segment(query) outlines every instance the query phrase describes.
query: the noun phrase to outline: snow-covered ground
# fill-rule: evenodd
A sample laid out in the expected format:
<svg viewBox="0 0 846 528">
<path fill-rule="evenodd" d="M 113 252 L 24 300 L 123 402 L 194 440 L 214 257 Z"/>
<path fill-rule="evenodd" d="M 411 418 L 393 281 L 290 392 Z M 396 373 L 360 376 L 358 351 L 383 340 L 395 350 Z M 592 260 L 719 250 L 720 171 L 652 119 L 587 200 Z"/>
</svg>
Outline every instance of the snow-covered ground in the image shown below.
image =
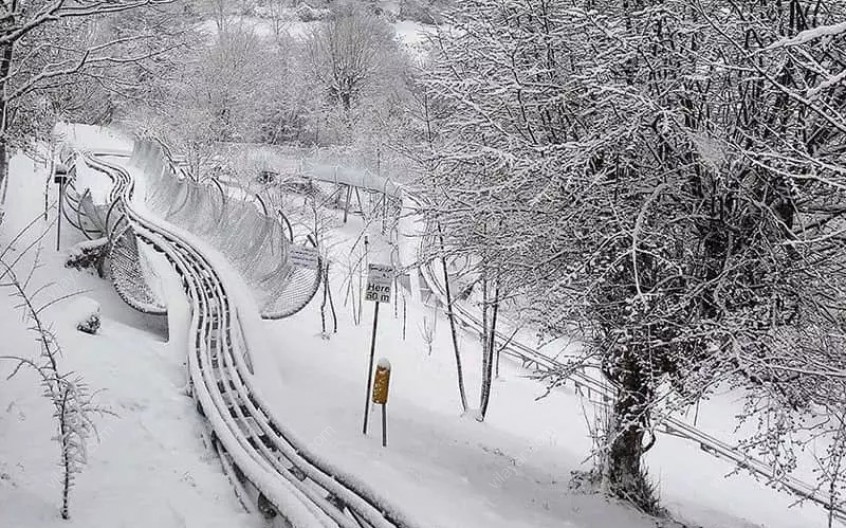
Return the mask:
<svg viewBox="0 0 846 528">
<path fill-rule="evenodd" d="M 80 291 L 101 305 L 102 325 L 97 335 L 92 336 L 76 331 L 76 298 L 58 303 L 44 312 L 64 350 L 60 368 L 80 374 L 98 394 L 95 401 L 115 414 L 96 418 L 99 436 L 89 447 L 88 465 L 77 478 L 71 496 L 71 522 L 59 518 L 60 492 L 59 447 L 51 438 L 56 434 L 50 402 L 43 395 L 34 374 L 26 369 L 7 381 L 13 363 L 0 360 L 0 526 L 8 528 L 46 528 L 51 526 L 159 528 L 261 526 L 259 519 L 243 513 L 217 460 L 205 446 L 193 402 L 185 393 L 184 344 L 169 345 L 165 322 L 146 319 L 124 305 L 107 282 L 85 272 L 64 269 L 62 253 L 55 253 L 55 225 L 44 240 L 43 265 L 32 278 L 33 287 L 54 283 L 45 293 L 45 300 Z M 0 231 L 0 247 L 5 247 L 13 237 L 43 209 L 43 186 L 47 176 L 45 167 L 36 165 L 20 155 L 12 159 L 5 220 Z M 2 355 L 15 354 L 33 358 L 39 353 L 32 334 L 27 334 L 16 300 L 0 289 L 0 332 L 3 336 Z M 82 236 L 63 225 L 62 248 L 68 248 Z M 41 222 L 33 236 L 45 230 Z"/>
<path fill-rule="evenodd" d="M 546 388 L 528 377 L 530 373 L 504 360 L 485 424 L 461 416 L 448 323 L 442 313 L 438 315 L 431 356 L 424 335 L 424 318 L 432 325 L 434 310 L 407 299 L 405 336 L 403 340 L 402 304 L 382 306 L 375 358 L 386 357 L 392 362 L 391 397 L 388 407 L 389 448 L 380 447 L 380 409 L 373 408 L 369 438 L 361 434 L 373 304 L 365 302 L 361 324 L 353 325 L 354 301 L 343 306 L 354 242 L 359 236 L 363 222 L 355 216 L 348 225 L 335 230 L 329 243 L 334 257 L 332 286 L 340 320 L 338 333 L 329 340 L 320 340 L 319 301 L 288 320 L 265 324 L 277 344 L 277 372 L 265 372 L 261 379 L 267 391 L 275 391 L 279 414 L 306 438 L 320 438 L 316 449 L 348 471 L 366 476 L 431 526 L 538 526 L 631 526 L 652 525 L 632 511 L 594 495 L 575 494 L 568 489 L 571 470 L 586 470 L 591 443 L 583 405 L 569 385 L 536 402 Z M 663 435 L 646 460 L 664 503 L 679 520 L 704 527 L 745 528 L 755 526 L 797 528 L 824 524 L 824 513 L 814 505 L 791 507 L 796 497 L 774 491 L 746 474 L 725 478 L 735 468 L 729 463 L 716 459 L 688 441 Z M 477 339 L 462 331 L 463 362 L 471 406 L 477 406 L 481 366 Z M 379 243 L 378 225 L 370 233 L 370 262 L 387 261 L 387 249 Z M 731 415 L 717 411 L 709 414 L 731 421 Z"/>
<path fill-rule="evenodd" d="M 389 359 L 393 367 L 388 407 L 388 448 L 380 446 L 380 408 L 373 407 L 368 437 L 361 434 L 373 303 L 364 303 L 360 325 L 352 323 L 353 301 L 344 298 L 363 223 L 354 215 L 348 224 L 331 230 L 333 293 L 339 318 L 339 332 L 326 341 L 320 337 L 319 295 L 304 311 L 289 319 L 248 326 L 252 342 L 261 341 L 257 383 L 279 418 L 323 458 L 366 481 L 429 528 L 653 527 L 656 521 L 597 495 L 577 493 L 568 488 L 571 471 L 589 468 L 585 458 L 591 447 L 587 424 L 592 410 L 567 386 L 536 402 L 546 389 L 518 366 L 504 361 L 485 423 L 461 415 L 447 320 L 432 308 L 407 298 L 403 332 L 403 303 L 382 306 L 376 357 Z M 44 240 L 43 267 L 36 272 L 33 284 L 56 283 L 50 294 L 57 297 L 80 289 L 100 305 L 103 324 L 97 336 L 76 332 L 74 301 L 61 302 L 46 311 L 64 348 L 63 366 L 82 375 L 99 392 L 97 401 L 117 414 L 98 419 L 100 441 L 91 445 L 88 468 L 78 477 L 71 504 L 72 526 L 107 527 L 260 526 L 259 518 L 243 514 L 216 459 L 203 443 L 199 417 L 185 391 L 185 342 L 170 343 L 162 321 L 150 320 L 124 307 L 108 283 L 86 273 L 65 269 L 51 234 Z M 745 475 L 724 478 L 734 468 L 681 439 L 662 435 L 647 460 L 651 476 L 660 486 L 661 500 L 680 521 L 707 528 L 800 528 L 825 525 L 824 512 L 812 505 L 789 508 L 795 498 L 772 490 Z M 58 448 L 52 440 L 51 408 L 31 374 L 24 372 L 0 385 L 0 526 L 29 528 L 59 526 Z M 43 209 L 44 170 L 23 157 L 15 157 L 0 238 L 1 247 Z M 13 299 L 0 294 L 0 323 L 5 339 L 4 353 L 37 354 L 31 335 L 26 333 Z M 460 333 L 470 403 L 477 406 L 480 365 L 477 338 Z M 718 402 L 700 414 L 700 425 L 728 431 L 726 413 Z M 126 148 L 126 141 L 85 132 L 77 142 Z M 369 262 L 387 260 L 387 247 L 372 228 Z M 173 283 L 167 264 L 152 252 L 148 254 L 161 281 Z M 164 286 L 174 315 L 186 301 Z M 82 236 L 66 228 L 62 245 L 67 248 Z M 436 321 L 431 351 L 423 334 Z M 1 375 L 12 365 L 0 362 Z"/>
</svg>

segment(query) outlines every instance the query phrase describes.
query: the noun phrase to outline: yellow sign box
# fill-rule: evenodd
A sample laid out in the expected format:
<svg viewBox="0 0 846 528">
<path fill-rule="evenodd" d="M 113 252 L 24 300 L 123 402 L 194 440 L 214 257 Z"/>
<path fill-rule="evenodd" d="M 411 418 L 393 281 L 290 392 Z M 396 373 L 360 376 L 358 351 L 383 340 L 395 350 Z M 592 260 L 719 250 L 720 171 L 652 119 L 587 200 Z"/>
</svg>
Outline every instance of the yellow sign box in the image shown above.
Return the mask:
<svg viewBox="0 0 846 528">
<path fill-rule="evenodd" d="M 390 375 L 391 367 L 389 361 L 383 358 L 378 362 L 374 378 L 372 398 L 373 403 L 381 404 L 383 405 L 387 403 L 388 398 Z"/>
</svg>

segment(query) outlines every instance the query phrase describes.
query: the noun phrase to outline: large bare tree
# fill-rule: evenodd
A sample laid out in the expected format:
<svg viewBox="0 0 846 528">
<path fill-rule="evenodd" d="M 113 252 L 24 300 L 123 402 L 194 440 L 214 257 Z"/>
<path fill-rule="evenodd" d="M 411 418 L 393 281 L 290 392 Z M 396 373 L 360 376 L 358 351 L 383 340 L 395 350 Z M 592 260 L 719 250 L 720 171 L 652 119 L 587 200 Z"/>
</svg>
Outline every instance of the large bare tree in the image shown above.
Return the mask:
<svg viewBox="0 0 846 528">
<path fill-rule="evenodd" d="M 348 4 L 335 8 L 330 19 L 316 28 L 308 38 L 308 51 L 314 74 L 320 81 L 330 99 L 337 102 L 347 112 L 353 107 L 361 93 L 374 83 L 375 77 L 384 66 L 383 60 L 394 43 L 392 29 L 383 20 L 361 8 Z"/>
<path fill-rule="evenodd" d="M 813 349 L 824 350 L 823 337 L 837 335 L 846 276 L 842 254 L 846 181 L 843 116 L 846 97 L 842 84 L 846 46 L 834 23 L 843 19 L 843 4 L 794 0 L 775 3 L 742 3 L 718 0 L 463 1 L 438 39 L 439 62 L 429 76 L 429 86 L 454 112 L 440 123 L 441 140 L 430 153 L 428 186 L 435 208 L 429 211 L 444 229 L 451 251 L 479 257 L 530 300 L 538 324 L 557 334 L 579 326 L 586 336 L 586 351 L 616 388 L 598 474 L 607 490 L 649 511 L 658 508 L 640 461 L 669 402 L 697 400 L 716 383 L 730 380 L 747 388 L 751 405 L 779 401 L 778 409 L 801 413 L 816 404 L 808 391 L 795 390 L 800 369 L 774 368 L 774 357 L 796 357 L 783 345 L 801 329 L 815 328 Z M 781 464 L 778 448 L 770 453 L 773 463 Z"/>
</svg>

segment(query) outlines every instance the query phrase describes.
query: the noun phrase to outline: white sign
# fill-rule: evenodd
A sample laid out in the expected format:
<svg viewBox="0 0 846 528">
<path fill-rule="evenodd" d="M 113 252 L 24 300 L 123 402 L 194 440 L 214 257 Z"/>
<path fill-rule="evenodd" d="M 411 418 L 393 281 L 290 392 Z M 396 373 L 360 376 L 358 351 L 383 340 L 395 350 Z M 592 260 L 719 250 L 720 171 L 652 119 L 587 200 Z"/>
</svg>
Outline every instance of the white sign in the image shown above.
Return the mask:
<svg viewBox="0 0 846 528">
<path fill-rule="evenodd" d="M 317 270 L 318 268 L 318 252 L 316 248 L 304 246 L 297 246 L 293 245 L 289 247 L 289 260 L 294 266 L 308 269 Z"/>
<path fill-rule="evenodd" d="M 391 266 L 375 264 L 369 264 L 365 298 L 365 300 L 383 303 L 390 303 L 391 292 L 394 276 L 394 268 Z"/>
</svg>

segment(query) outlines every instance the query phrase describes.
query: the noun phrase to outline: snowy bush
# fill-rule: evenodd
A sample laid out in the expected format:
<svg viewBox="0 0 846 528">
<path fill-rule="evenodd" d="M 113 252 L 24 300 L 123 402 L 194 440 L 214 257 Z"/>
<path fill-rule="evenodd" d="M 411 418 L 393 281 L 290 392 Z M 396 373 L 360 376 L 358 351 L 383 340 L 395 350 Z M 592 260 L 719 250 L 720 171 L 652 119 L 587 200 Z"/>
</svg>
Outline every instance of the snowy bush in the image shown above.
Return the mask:
<svg viewBox="0 0 846 528">
<path fill-rule="evenodd" d="M 74 483 L 75 476 L 81 472 L 87 460 L 87 445 L 91 438 L 97 434 L 93 419 L 96 414 L 111 414 L 108 410 L 99 407 L 93 401 L 94 393 L 83 379 L 68 371 L 63 371 L 59 365 L 62 349 L 53 332 L 41 317 L 42 311 L 56 300 L 39 300 L 38 295 L 46 290 L 42 287 L 30 292 L 28 288 L 33 269 L 38 267 L 39 247 L 26 280 L 20 280 L 14 268 L 0 258 L 0 285 L 20 301 L 18 306 L 30 331 L 35 335 L 39 350 L 37 357 L 33 359 L 16 355 L 0 355 L 0 359 L 17 363 L 10 376 L 15 376 L 22 368 L 30 368 L 38 374 L 44 395 L 49 399 L 53 407 L 53 416 L 56 422 L 56 433 L 53 438 L 60 447 L 61 485 L 61 518 L 70 519 L 70 492 Z M 89 300 L 78 308 L 89 315 L 96 314 L 99 327 L 99 306 L 96 302 Z"/>
<path fill-rule="evenodd" d="M 100 304 L 93 300 L 88 298 L 84 298 L 77 301 L 73 307 L 73 313 L 78 314 L 76 327 L 79 331 L 90 334 L 96 334 L 101 325 L 100 314 Z"/>
<path fill-rule="evenodd" d="M 104 237 L 94 240 L 81 242 L 69 249 L 66 255 L 65 267 L 79 270 L 86 269 L 90 269 L 95 270 L 100 279 L 104 277 L 103 264 L 108 253 L 108 239 Z"/>
</svg>

